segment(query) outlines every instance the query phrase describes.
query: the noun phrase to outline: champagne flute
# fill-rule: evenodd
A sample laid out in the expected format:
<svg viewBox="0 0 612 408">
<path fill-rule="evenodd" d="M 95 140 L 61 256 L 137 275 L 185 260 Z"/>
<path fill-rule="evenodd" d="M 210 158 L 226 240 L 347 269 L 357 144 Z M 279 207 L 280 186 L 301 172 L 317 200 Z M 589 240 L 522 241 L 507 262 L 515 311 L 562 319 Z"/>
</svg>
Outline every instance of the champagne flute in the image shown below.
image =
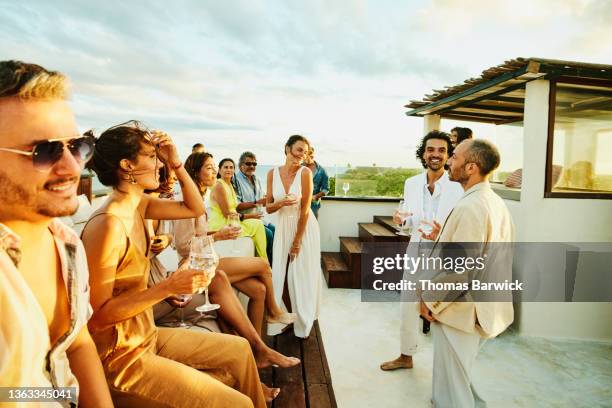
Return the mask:
<svg viewBox="0 0 612 408">
<path fill-rule="evenodd" d="M 196 308 L 197 311 L 203 313 L 219 309 L 220 305 L 210 303 L 208 293 L 208 286 L 215 274 L 216 269 L 219 262 L 219 258 L 214 249 L 212 236 L 194 236 L 191 242 L 190 261 L 190 269 L 200 270 L 207 278 L 207 282 L 208 282 L 204 288 L 205 298 L 205 303 L 202 305 Z"/>
<path fill-rule="evenodd" d="M 344 182 L 342 186 L 342 189 L 344 193 L 344 197 L 346 197 L 350 187 L 350 184 L 348 182 Z"/>
<path fill-rule="evenodd" d="M 233 229 L 241 230 L 241 224 L 240 217 L 238 213 L 230 213 L 228 216 L 228 226 L 232 228 Z M 236 246 L 236 242 L 234 238 L 234 240 L 231 252 L 235 254 L 239 254 L 240 252 L 238 248 Z"/>
</svg>

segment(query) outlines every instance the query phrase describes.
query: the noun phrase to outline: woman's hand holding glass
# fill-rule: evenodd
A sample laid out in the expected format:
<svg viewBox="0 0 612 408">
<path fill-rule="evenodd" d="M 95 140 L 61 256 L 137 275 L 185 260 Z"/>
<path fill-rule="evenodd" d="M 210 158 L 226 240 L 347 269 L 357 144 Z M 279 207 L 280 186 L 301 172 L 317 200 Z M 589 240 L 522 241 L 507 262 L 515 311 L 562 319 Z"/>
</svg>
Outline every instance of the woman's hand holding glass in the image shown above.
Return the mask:
<svg viewBox="0 0 612 408">
<path fill-rule="evenodd" d="M 292 193 L 287 193 L 281 202 L 282 206 L 292 206 L 297 205 L 298 201 L 297 202 L 297 197 Z"/>
<path fill-rule="evenodd" d="M 198 292 L 202 287 L 207 286 L 210 282 L 210 278 L 202 274 L 201 270 L 185 268 L 186 269 L 180 269 L 173 273 L 168 279 L 163 282 L 167 287 L 168 291 L 173 295 L 190 294 Z"/>
<path fill-rule="evenodd" d="M 228 218 L 228 226 L 238 232 L 238 234 L 241 232 L 242 228 L 239 214 L 234 212 L 229 214 L 227 220 Z"/>
<path fill-rule="evenodd" d="M 229 240 L 233 240 L 239 237 L 239 236 L 241 232 L 241 228 L 237 228 L 226 225 L 213 234 L 214 240 L 216 241 Z"/>
<path fill-rule="evenodd" d="M 169 246 L 172 240 L 172 236 L 169 234 L 161 234 L 152 237 L 152 241 L 150 249 L 156 256 L 163 251 L 163 250 Z"/>
</svg>

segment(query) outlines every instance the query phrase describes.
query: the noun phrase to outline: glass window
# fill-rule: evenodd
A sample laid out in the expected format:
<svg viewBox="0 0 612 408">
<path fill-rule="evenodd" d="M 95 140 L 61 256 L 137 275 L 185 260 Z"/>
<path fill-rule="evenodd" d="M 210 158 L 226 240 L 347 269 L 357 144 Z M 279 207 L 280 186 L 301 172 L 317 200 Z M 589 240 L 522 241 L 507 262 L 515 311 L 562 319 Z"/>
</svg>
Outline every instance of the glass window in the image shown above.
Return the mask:
<svg viewBox="0 0 612 408">
<path fill-rule="evenodd" d="M 612 87 L 596 85 L 592 83 L 566 83 L 557 82 L 554 88 L 554 126 L 552 144 L 552 169 L 549 169 L 548 192 L 553 192 L 552 196 L 562 196 L 566 194 L 590 196 L 600 198 L 612 198 Z"/>
</svg>

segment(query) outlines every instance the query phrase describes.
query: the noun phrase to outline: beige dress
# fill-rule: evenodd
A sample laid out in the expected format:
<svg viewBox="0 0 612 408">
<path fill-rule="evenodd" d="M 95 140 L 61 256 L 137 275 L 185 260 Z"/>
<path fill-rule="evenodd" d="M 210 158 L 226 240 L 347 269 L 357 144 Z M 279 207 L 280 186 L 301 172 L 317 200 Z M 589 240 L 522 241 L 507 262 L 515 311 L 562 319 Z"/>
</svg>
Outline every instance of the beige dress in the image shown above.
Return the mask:
<svg viewBox="0 0 612 408">
<path fill-rule="evenodd" d="M 151 307 L 135 316 L 106 328 L 91 333 L 98 350 L 115 405 L 123 407 L 192 407 L 196 406 L 219 407 L 266 407 L 255 361 L 249 343 L 241 337 L 216 333 L 196 332 L 182 329 L 156 328 Z M 148 250 L 143 252 L 131 242 L 124 225 L 127 241 L 127 249 L 117 268 L 113 292 L 113 297 L 128 292 L 146 291 L 149 277 L 149 265 Z M 119 218 L 109 213 L 100 212 L 93 215 L 90 219 L 104 215 Z M 141 218 L 142 225 L 146 233 L 146 226 Z"/>
</svg>

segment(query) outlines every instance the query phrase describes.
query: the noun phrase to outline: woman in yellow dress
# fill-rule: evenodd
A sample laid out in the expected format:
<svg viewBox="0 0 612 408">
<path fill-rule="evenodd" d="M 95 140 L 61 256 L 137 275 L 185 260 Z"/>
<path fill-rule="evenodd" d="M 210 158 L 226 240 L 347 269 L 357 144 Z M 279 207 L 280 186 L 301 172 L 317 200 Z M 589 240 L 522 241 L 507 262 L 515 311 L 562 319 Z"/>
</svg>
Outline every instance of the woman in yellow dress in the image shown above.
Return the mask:
<svg viewBox="0 0 612 408">
<path fill-rule="evenodd" d="M 232 178 L 234 174 L 235 165 L 232 159 L 226 158 L 220 161 L 219 168 L 218 180 L 213 188 L 211 196 L 211 212 L 209 222 L 209 229 L 213 231 L 219 230 L 225 226 L 229 225 L 229 218 L 230 214 L 237 214 L 240 218 L 240 223 L 242 230 L 239 237 L 247 236 L 252 238 L 258 256 L 267 260 L 266 249 L 266 235 L 261 213 L 243 214 L 238 214 L 236 209 L 238 202 L 236 193 L 232 185 Z"/>
</svg>

